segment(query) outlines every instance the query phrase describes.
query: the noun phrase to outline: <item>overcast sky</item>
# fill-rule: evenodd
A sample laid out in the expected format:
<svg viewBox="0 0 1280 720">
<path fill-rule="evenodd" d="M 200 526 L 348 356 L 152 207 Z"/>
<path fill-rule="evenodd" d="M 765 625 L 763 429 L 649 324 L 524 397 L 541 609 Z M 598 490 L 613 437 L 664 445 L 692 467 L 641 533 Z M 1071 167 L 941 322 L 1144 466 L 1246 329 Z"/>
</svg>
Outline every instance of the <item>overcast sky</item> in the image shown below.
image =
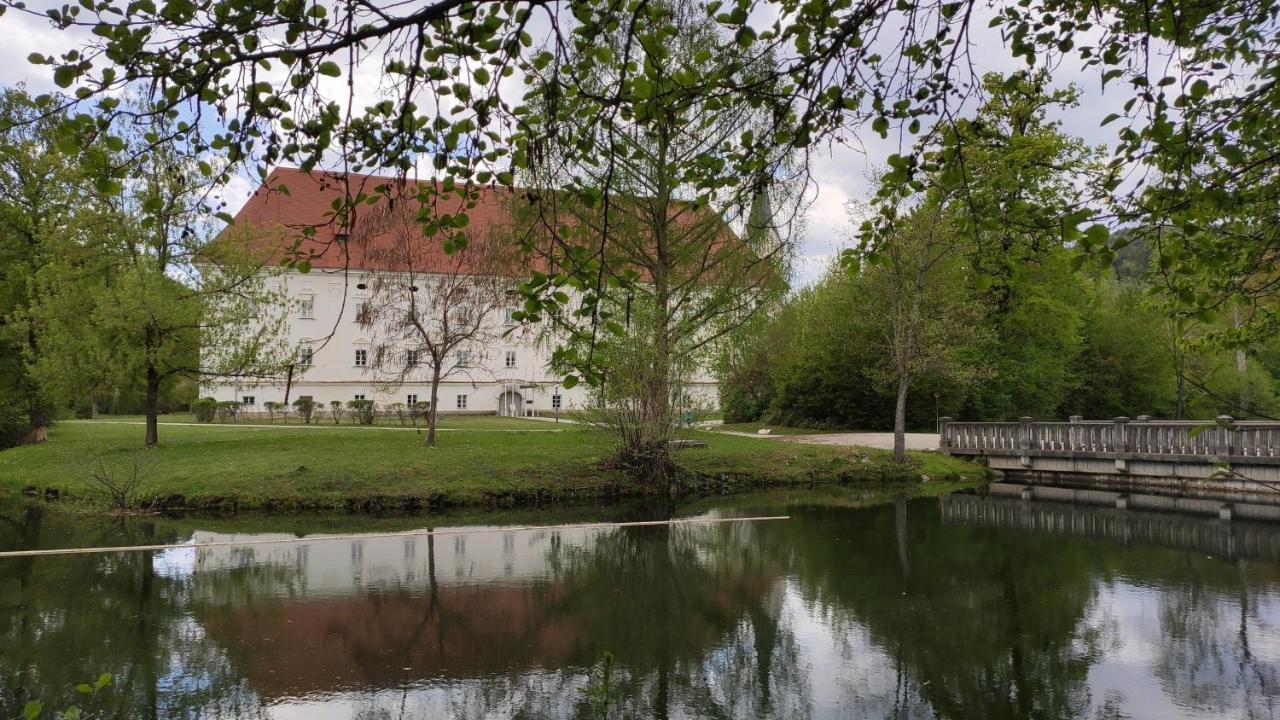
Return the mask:
<svg viewBox="0 0 1280 720">
<path fill-rule="evenodd" d="M 845 203 L 867 197 L 874 168 L 882 166 L 889 155 L 904 150 L 911 138 L 882 140 L 867 129 L 850 128 L 851 142 L 817 149 L 813 155 L 811 205 L 807 219 L 806 233 L 799 246 L 797 264 L 798 283 L 807 284 L 817 279 L 840 249 L 848 244 L 851 228 Z M 0 21 L 0 83 L 9 86 L 23 83 L 35 94 L 53 90 L 50 68 L 31 66 L 26 59 L 30 53 L 57 54 L 76 44 L 77 36 L 55 30 L 46 19 L 10 11 Z M 1119 107 L 1128 96 L 1121 93 L 1101 93 L 1097 73 L 1082 73 L 1079 60 L 1074 58 L 1053 72 L 1054 83 L 1061 87 L 1074 82 L 1082 92 L 1081 106 L 1059 118 L 1065 131 L 1095 145 L 1110 144 L 1120 123 L 1101 129 L 1101 120 Z M 981 71 L 999 70 L 1007 72 L 1024 66 L 1024 62 L 1010 59 L 1007 52 L 999 49 L 1000 37 L 987 28 L 985 18 L 973 22 L 974 42 L 982 51 L 973 53 Z M 221 191 L 233 214 L 253 190 L 254 183 L 246 177 L 238 177 Z M 356 72 L 357 88 L 364 88 L 369 97 L 377 96 L 377 63 L 368 63 Z"/>
</svg>

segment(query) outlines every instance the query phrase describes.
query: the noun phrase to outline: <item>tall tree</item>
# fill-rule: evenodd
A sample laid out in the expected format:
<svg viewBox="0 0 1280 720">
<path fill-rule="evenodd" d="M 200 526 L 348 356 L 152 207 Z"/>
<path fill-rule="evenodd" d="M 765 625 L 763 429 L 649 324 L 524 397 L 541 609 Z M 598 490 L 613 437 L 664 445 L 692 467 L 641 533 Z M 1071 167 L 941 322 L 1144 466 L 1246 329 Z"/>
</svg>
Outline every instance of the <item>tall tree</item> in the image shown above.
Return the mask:
<svg viewBox="0 0 1280 720">
<path fill-rule="evenodd" d="M 969 290 L 964 272 L 968 247 L 940 197 L 923 199 L 917 206 L 907 209 L 889 237 L 866 236 L 858 251 L 848 251 L 842 259 L 859 274 L 860 295 L 884 357 L 879 370 L 894 389 L 893 431 L 894 435 L 894 460 L 901 464 L 907 461 L 905 441 L 908 393 L 913 382 L 926 373 L 959 384 L 979 377 L 982 370 L 971 349 L 981 337 L 982 305 Z"/>
<path fill-rule="evenodd" d="M 72 234 L 50 241 L 53 250 L 39 273 L 40 293 L 31 315 L 45 343 L 33 359 L 37 372 L 54 391 L 68 397 L 140 379 L 145 391 L 146 447 L 157 444 L 161 385 L 174 376 L 194 379 L 239 377 L 251 380 L 275 374 L 293 354 L 283 339 L 288 305 L 282 286 L 263 269 L 262 244 L 236 230 L 218 239 L 200 209 L 205 188 L 193 163 L 164 145 L 129 158 L 133 179 L 124 195 L 104 195 L 111 223 L 90 233 Z M 140 130 L 135 142 L 146 144 L 145 134 L 155 129 Z"/>
<path fill-rule="evenodd" d="M 35 298 L 37 272 L 50 255 L 45 242 L 64 234 L 88 204 L 77 190 L 83 178 L 75 143 L 60 143 L 56 117 L 43 117 L 35 102 L 21 89 L 7 89 L 0 93 L 0 450 L 26 439 L 42 440 L 45 426 L 52 418 L 53 405 L 30 367 L 30 359 L 43 352 L 39 331 L 30 320 L 30 310 Z"/>
<path fill-rule="evenodd" d="M 721 30 L 691 1 L 652 2 L 637 18 L 635 34 L 617 28 L 578 53 L 590 58 L 590 76 L 581 80 L 590 94 L 580 101 L 554 72 L 534 75 L 539 114 L 529 119 L 523 143 L 546 158 L 546 165 L 527 174 L 534 191 L 545 200 L 528 244 L 560 272 L 538 275 L 528 286 L 547 302 L 529 302 L 527 317 L 549 315 L 557 326 L 567 328 L 574 342 L 555 357 L 570 367 L 597 353 L 608 386 L 601 396 L 604 405 L 619 404 L 609 424 L 624 437 L 622 452 L 648 475 L 665 476 L 667 441 L 685 405 L 684 390 L 691 373 L 707 366 L 706 350 L 780 290 L 786 280 L 779 271 L 788 248 L 768 194 L 780 184 L 772 177 L 736 175 L 726 163 L 714 181 L 696 176 L 709 154 L 742 135 L 764 130 L 767 124 L 748 104 L 714 101 L 688 93 L 686 79 L 731 65 L 742 67 L 743 57 Z M 567 288 L 584 289 L 571 280 L 587 269 L 608 280 L 586 304 L 569 307 L 555 298 Z M 592 95 L 617 92 L 621 107 L 603 118 L 590 115 L 596 103 Z M 603 324 L 612 331 L 604 347 L 595 347 L 596 328 Z M 558 126 L 558 136 L 544 133 Z"/>
<path fill-rule="evenodd" d="M 972 408 L 981 407 L 991 419 L 1055 415 L 1074 386 L 1072 359 L 1081 351 L 1082 310 L 1088 296 L 1073 263 L 1071 216 L 1081 214 L 1091 185 L 1105 184 L 1110 176 L 1098 161 L 1096 151 L 1063 131 L 1049 111 L 1068 111 L 1079 102 L 1075 89 L 1054 90 L 1045 72 L 1018 72 L 1005 76 L 990 73 L 983 78 L 986 101 L 968 117 L 942 124 L 922 156 L 936 165 L 925 181 L 932 191 L 945 196 L 954 230 L 968 240 L 968 259 L 993 331 L 988 355 L 995 364 L 989 382 L 974 385 Z M 905 171 L 900 165 L 887 174 L 880 190 L 880 200 L 890 209 L 916 190 L 894 180 Z M 879 227 L 891 228 L 896 217 L 891 213 L 879 215 Z"/>
</svg>

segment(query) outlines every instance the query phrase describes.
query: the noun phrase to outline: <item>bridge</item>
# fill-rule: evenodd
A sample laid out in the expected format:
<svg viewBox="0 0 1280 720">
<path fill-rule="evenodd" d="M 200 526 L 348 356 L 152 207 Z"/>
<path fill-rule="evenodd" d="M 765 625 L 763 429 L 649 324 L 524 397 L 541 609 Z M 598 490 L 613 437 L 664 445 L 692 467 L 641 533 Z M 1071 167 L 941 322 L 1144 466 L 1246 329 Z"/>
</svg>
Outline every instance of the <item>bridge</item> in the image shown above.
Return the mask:
<svg viewBox="0 0 1280 720">
<path fill-rule="evenodd" d="M 1082 498 L 1074 502 L 1021 502 L 1016 498 L 1003 497 L 998 482 L 988 495 L 954 494 L 940 496 L 941 512 L 944 522 L 1015 528 L 1029 532 L 1107 539 L 1128 545 L 1137 544 L 1192 551 L 1223 558 L 1243 558 L 1280 563 L 1280 524 L 1269 522 L 1224 523 L 1188 514 L 1161 512 L 1135 513 L 1113 508 Z"/>
<path fill-rule="evenodd" d="M 1013 482 L 1122 490 L 1164 491 L 1180 494 L 1195 493 L 1237 502 L 1280 503 L 1280 422 L 1237 421 L 1226 415 L 1211 421 L 1157 421 L 1146 416 L 1113 418 L 1107 421 L 1088 421 L 1074 415 L 1068 422 L 1044 422 L 1025 417 L 1016 422 L 958 422 L 943 417 L 940 424 L 940 450 L 946 454 L 980 459 Z"/>
</svg>

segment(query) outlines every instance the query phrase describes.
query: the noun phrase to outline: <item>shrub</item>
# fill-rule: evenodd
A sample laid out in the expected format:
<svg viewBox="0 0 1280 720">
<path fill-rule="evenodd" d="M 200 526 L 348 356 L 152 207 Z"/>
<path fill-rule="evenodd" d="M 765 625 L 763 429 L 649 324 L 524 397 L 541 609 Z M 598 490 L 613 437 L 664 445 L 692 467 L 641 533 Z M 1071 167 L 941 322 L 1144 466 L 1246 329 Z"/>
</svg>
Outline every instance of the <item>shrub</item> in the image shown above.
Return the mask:
<svg viewBox="0 0 1280 720">
<path fill-rule="evenodd" d="M 429 414 L 431 403 L 428 401 L 420 401 L 413 404 L 410 408 L 409 414 L 412 421 L 415 425 L 418 418 L 426 418 Z"/>
<path fill-rule="evenodd" d="M 293 407 L 304 420 L 304 424 L 310 424 L 312 418 L 319 405 L 311 396 L 301 396 L 293 402 Z"/>
<path fill-rule="evenodd" d="M 129 460 L 122 466 L 118 466 L 101 454 L 79 461 L 82 472 L 108 495 L 117 512 L 125 512 L 138 506 L 138 497 L 144 492 L 151 469 L 151 458 L 145 455 L 143 451 L 135 450 Z"/>
<path fill-rule="evenodd" d="M 397 402 L 387 405 L 385 409 L 396 416 L 401 426 L 405 424 L 407 413 L 407 408 L 405 404 Z"/>
<path fill-rule="evenodd" d="M 191 404 L 191 410 L 198 422 L 207 423 L 211 423 L 214 419 L 217 412 L 217 401 L 212 398 L 207 397 L 194 400 Z"/>
<path fill-rule="evenodd" d="M 270 422 L 274 422 L 276 413 L 281 411 L 284 407 L 283 403 L 272 401 L 263 402 L 263 407 L 268 413 Z"/>
<path fill-rule="evenodd" d="M 216 413 L 220 422 L 225 422 L 229 419 L 238 419 L 238 414 L 243 404 L 238 401 L 223 401 L 216 404 Z"/>
<path fill-rule="evenodd" d="M 373 400 L 362 399 L 360 400 L 352 400 L 347 402 L 347 407 L 354 419 L 363 425 L 373 425 L 376 417 L 376 406 Z"/>
<path fill-rule="evenodd" d="M 329 404 L 331 414 L 335 424 L 339 424 L 343 411 L 342 406 L 342 402 L 338 400 L 332 400 Z"/>
<path fill-rule="evenodd" d="M 733 387 L 723 390 L 721 397 L 721 407 L 725 423 L 736 423 L 753 422 L 760 419 L 765 413 L 768 408 L 766 403 L 754 395 L 747 387 Z"/>
<path fill-rule="evenodd" d="M 94 402 L 89 399 L 81 399 L 76 404 L 74 410 L 74 417 L 77 419 L 93 419 L 95 413 Z"/>
</svg>

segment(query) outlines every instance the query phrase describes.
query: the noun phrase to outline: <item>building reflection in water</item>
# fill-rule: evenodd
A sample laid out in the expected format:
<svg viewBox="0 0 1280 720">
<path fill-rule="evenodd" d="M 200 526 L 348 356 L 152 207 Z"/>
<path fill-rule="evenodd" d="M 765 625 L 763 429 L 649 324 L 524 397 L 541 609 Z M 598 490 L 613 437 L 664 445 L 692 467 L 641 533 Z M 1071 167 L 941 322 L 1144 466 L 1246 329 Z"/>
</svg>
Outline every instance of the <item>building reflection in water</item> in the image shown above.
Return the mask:
<svg viewBox="0 0 1280 720">
<path fill-rule="evenodd" d="M 1273 716 L 1280 689 L 1280 567 L 1275 563 L 1280 528 L 965 496 L 858 508 L 797 500 L 750 509 L 792 515 L 788 522 L 610 529 L 506 530 L 210 547 L 100 556 L 56 556 L 0 565 L 0 716 L 12 716 L 29 696 L 51 697 L 105 670 L 117 678 L 108 702 L 125 717 L 598 718 L 598 702 L 607 696 L 615 717 L 835 718 L 1228 718 Z M 195 543 L 288 539 L 287 535 L 238 536 L 198 531 L 178 539 Z M 21 532 L 85 532 L 83 525 L 50 529 L 45 517 Z M 607 688 L 602 684 L 604 657 L 616 658 Z"/>
</svg>

